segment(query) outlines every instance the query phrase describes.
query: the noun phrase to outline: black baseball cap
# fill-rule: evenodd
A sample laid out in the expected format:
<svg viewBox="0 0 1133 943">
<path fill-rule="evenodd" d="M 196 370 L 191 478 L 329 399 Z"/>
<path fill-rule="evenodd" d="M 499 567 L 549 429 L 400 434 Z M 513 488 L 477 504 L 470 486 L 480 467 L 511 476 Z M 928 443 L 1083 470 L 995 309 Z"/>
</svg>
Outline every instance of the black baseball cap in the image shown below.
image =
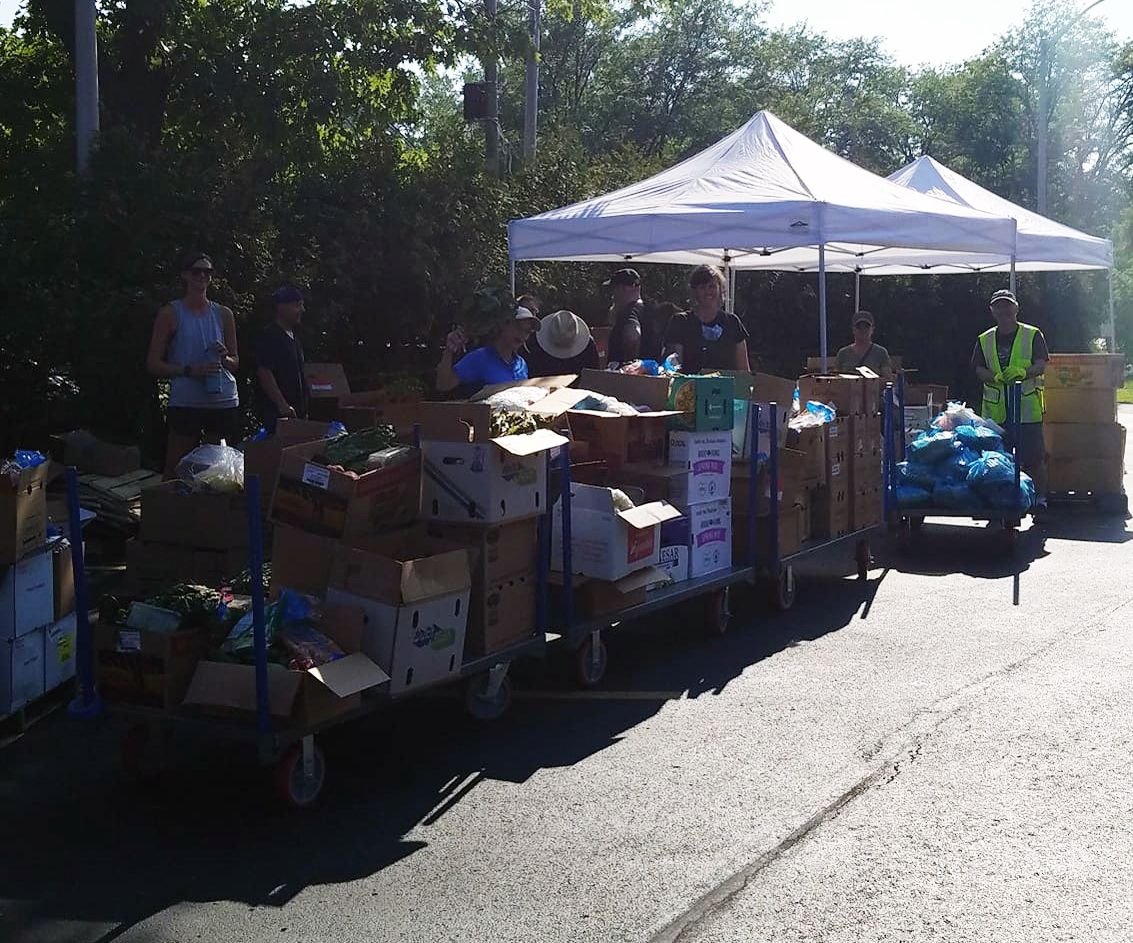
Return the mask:
<svg viewBox="0 0 1133 943">
<path fill-rule="evenodd" d="M 278 288 L 273 292 L 272 299 L 275 304 L 292 303 L 296 303 L 304 301 L 302 292 L 296 287 L 292 285 L 285 285 Z"/>
<path fill-rule="evenodd" d="M 607 288 L 619 285 L 632 286 L 638 286 L 642 283 L 639 273 L 635 270 L 631 268 L 624 268 L 618 270 L 608 279 L 602 283 L 602 287 Z"/>
<path fill-rule="evenodd" d="M 991 297 L 989 304 L 993 306 L 998 302 L 1003 301 L 1007 301 L 1018 307 L 1018 302 L 1014 293 L 1006 289 L 996 291 Z"/>
<path fill-rule="evenodd" d="M 852 324 L 856 326 L 858 324 L 863 322 L 868 323 L 871 327 L 875 326 L 873 315 L 868 311 L 861 310 L 856 312 L 853 317 Z"/>
</svg>

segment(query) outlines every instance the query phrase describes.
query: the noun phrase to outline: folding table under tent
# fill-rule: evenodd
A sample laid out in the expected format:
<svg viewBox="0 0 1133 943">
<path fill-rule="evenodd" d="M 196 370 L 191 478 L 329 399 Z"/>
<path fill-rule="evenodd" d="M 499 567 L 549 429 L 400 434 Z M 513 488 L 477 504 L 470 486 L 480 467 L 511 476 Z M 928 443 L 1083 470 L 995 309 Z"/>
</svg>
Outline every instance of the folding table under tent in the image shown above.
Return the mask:
<svg viewBox="0 0 1133 943">
<path fill-rule="evenodd" d="M 827 356 L 826 274 L 828 253 L 839 260 L 887 248 L 953 251 L 1010 259 L 1015 247 L 1015 220 L 1007 215 L 999 216 L 900 186 L 869 172 L 821 147 L 767 111 L 760 111 L 736 131 L 708 149 L 648 179 L 606 195 L 509 223 L 509 253 L 513 291 L 517 261 L 587 261 L 626 263 L 715 264 L 726 269 L 732 290 L 736 268 L 795 269 L 792 264 L 779 264 L 780 254 L 808 248 L 817 260 L 821 354 Z"/>
<path fill-rule="evenodd" d="M 861 275 L 955 274 L 989 272 L 1009 272 L 1011 289 L 1015 289 L 1015 272 L 1108 270 L 1109 276 L 1109 337 L 1112 351 L 1114 338 L 1113 292 L 1112 288 L 1113 250 L 1111 241 L 1081 232 L 1019 206 L 974 183 L 929 156 L 922 156 L 886 178 L 902 187 L 997 216 L 1013 217 L 1017 224 L 1016 242 L 1010 255 L 918 249 L 876 248 L 826 254 L 825 270 L 856 273 L 855 299 L 857 303 Z M 804 272 L 818 271 L 818 257 L 814 249 L 799 249 L 782 252 L 771 266 L 760 259 L 748 260 L 739 267 L 782 269 Z"/>
</svg>

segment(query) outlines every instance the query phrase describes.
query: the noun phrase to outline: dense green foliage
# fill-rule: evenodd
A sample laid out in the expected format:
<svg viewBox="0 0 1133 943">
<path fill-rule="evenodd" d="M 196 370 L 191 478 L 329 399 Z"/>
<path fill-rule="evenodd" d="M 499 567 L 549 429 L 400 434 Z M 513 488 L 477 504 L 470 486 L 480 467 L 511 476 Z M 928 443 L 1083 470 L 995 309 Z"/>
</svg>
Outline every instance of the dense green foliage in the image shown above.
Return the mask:
<svg viewBox="0 0 1133 943">
<path fill-rule="evenodd" d="M 74 174 L 71 4 L 30 0 L 12 30 L 0 30 L 0 402 L 3 448 L 41 444 L 48 432 L 81 423 L 113 439 L 155 444 L 162 428 L 158 391 L 142 367 L 154 311 L 179 291 L 175 260 L 188 247 L 208 250 L 222 272 L 213 296 L 235 308 L 243 351 L 267 316 L 266 298 L 281 280 L 295 280 L 310 292 L 305 336 L 309 359 L 342 360 L 353 375 L 431 367 L 444 332 L 467 310 L 474 289 L 506 280 L 506 221 L 606 191 L 641 178 L 711 143 L 764 107 L 843 156 L 883 174 L 926 152 L 1010 199 L 1033 207 L 1039 72 L 1050 71 L 1050 216 L 1116 240 L 1122 265 L 1116 279 L 1121 338 L 1133 343 L 1133 214 L 1129 213 L 1133 151 L 1133 55 L 1088 18 L 1068 29 L 1060 4 L 1039 2 L 1024 25 L 976 59 L 947 69 L 910 71 L 889 60 L 872 39 L 838 43 L 804 28 L 768 30 L 756 0 L 593 0 L 551 3 L 543 21 L 539 157 L 531 166 L 520 166 L 525 7 L 504 2 L 494 27 L 472 6 L 422 0 L 101 0 L 99 25 L 102 132 L 92 171 L 82 182 Z M 987 323 L 984 298 L 1005 276 L 863 280 L 863 305 L 878 314 L 880 340 L 940 381 L 960 379 L 974 335 Z M 818 342 L 814 277 L 742 275 L 737 302 L 765 367 L 795 373 Z M 1045 327 L 1054 349 L 1080 349 L 1099 333 L 1109 301 L 1104 275 L 1021 276 L 1024 315 Z M 501 58 L 501 123 L 511 170 L 497 179 L 483 173 L 483 131 L 462 121 L 455 78 L 490 49 Z M 606 307 L 596 288 L 600 266 L 523 265 L 520 284 L 599 323 Z M 844 340 L 853 287 L 849 276 L 831 277 L 832 343 Z M 657 299 L 684 301 L 683 272 L 649 266 L 646 286 Z"/>
</svg>

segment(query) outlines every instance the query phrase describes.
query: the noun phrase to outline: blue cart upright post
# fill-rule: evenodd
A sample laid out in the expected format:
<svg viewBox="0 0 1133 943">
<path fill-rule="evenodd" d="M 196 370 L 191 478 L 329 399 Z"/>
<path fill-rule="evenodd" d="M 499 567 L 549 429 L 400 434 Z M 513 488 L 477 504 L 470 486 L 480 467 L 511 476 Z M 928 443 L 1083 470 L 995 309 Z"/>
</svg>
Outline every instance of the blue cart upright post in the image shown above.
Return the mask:
<svg viewBox="0 0 1133 943">
<path fill-rule="evenodd" d="M 905 407 L 906 403 L 905 392 L 905 379 L 903 373 L 897 373 L 896 394 L 897 400 L 896 419 L 900 433 L 900 449 L 898 453 L 903 461 L 905 457 L 905 440 L 906 418 Z"/>
<path fill-rule="evenodd" d="M 750 409 L 751 415 L 748 491 L 748 532 L 747 536 L 748 554 L 748 565 L 753 568 L 753 575 L 759 563 L 758 540 L 758 459 L 760 439 L 759 427 L 760 423 L 761 404 L 752 402 Z"/>
<path fill-rule="evenodd" d="M 779 575 L 780 555 L 780 531 L 779 470 L 778 465 L 779 455 L 777 431 L 778 417 L 778 406 L 774 401 L 768 405 L 769 415 L 769 489 L 770 493 L 769 512 L 769 532 L 771 573 L 777 580 Z"/>
<path fill-rule="evenodd" d="M 894 494 L 895 452 L 893 415 L 894 411 L 894 387 L 893 383 L 887 383 L 885 389 L 883 423 L 884 431 L 883 435 L 884 443 L 883 470 L 883 512 L 886 522 L 890 523 L 894 508 Z"/>
<path fill-rule="evenodd" d="M 554 502 L 548 493 L 546 507 L 538 519 L 537 534 L 536 621 L 537 632 L 541 635 L 545 634 L 549 626 L 549 578 Z M 552 453 L 549 449 L 545 454 L 546 477 L 549 484 L 552 479 Z"/>
<path fill-rule="evenodd" d="M 1017 381 L 1012 386 L 1010 401 L 1011 409 L 1011 422 L 1013 447 L 1015 495 L 1018 504 L 1022 509 L 1021 472 L 1019 459 L 1022 428 L 1021 407 L 1022 383 Z"/>
<path fill-rule="evenodd" d="M 245 480 L 245 494 L 247 509 L 249 541 L 249 563 L 252 605 L 255 667 L 257 728 L 261 758 L 270 759 L 272 730 L 269 706 L 265 604 L 263 584 L 263 555 L 261 509 L 260 503 L 261 483 L 258 476 L 252 475 Z"/>
<path fill-rule="evenodd" d="M 66 474 L 70 540 L 75 591 L 77 670 L 80 687 L 79 694 L 68 706 L 69 713 L 74 716 L 92 718 L 101 714 L 102 706 L 95 684 L 94 646 L 89 618 L 89 604 L 86 581 L 85 564 L 77 469 L 68 466 Z"/>
<path fill-rule="evenodd" d="M 571 632 L 573 628 L 573 580 L 571 502 L 571 481 L 569 443 L 564 443 L 560 449 L 561 505 L 561 523 L 563 574 L 563 624 L 564 632 Z"/>
</svg>

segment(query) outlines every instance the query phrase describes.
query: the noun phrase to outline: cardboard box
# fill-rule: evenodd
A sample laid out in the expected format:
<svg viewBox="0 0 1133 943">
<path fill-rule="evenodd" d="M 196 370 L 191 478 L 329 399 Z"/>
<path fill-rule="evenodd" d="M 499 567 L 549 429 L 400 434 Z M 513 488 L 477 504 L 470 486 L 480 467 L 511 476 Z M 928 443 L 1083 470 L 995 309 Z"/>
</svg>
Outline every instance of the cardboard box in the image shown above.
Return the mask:
<svg viewBox="0 0 1133 943">
<path fill-rule="evenodd" d="M 524 435 L 491 436 L 491 408 L 483 403 L 471 402 L 421 403 L 421 431 L 424 456 L 424 486 L 421 513 L 422 518 L 461 523 L 473 522 L 491 524 L 533 516 L 545 511 L 547 499 L 547 452 L 569 442 L 565 437 L 547 429 Z"/>
<path fill-rule="evenodd" d="M 863 489 L 875 489 L 881 487 L 882 473 L 882 459 L 879 451 L 875 451 L 862 455 L 855 455 L 850 462 L 849 484 L 852 491 L 856 492 Z"/>
<path fill-rule="evenodd" d="M 225 549 L 248 546 L 248 524 L 246 499 L 242 493 L 190 492 L 182 482 L 169 481 L 142 491 L 141 498 L 142 517 L 140 535 L 143 540 L 156 543 L 205 549 Z"/>
<path fill-rule="evenodd" d="M 1121 494 L 1124 490 L 1124 461 L 1116 457 L 1103 458 L 1075 457 L 1073 458 L 1049 458 L 1047 466 L 1048 489 L 1053 492 L 1071 491 L 1080 493 L 1087 492 L 1095 494 Z"/>
<path fill-rule="evenodd" d="M 222 550 L 201 549 L 131 539 L 126 545 L 127 585 L 130 593 L 142 595 L 179 583 L 191 583 L 215 588 L 247 569 L 249 560 L 247 548 L 239 547 Z"/>
<path fill-rule="evenodd" d="M 779 493 L 781 502 L 785 494 L 789 496 L 808 487 L 817 486 L 812 458 L 794 450 L 785 448 L 779 451 Z M 750 486 L 750 463 L 734 463 L 732 477 L 732 505 L 734 514 L 747 514 L 751 509 Z M 757 475 L 756 490 L 759 516 L 768 515 L 770 506 L 770 471 L 768 463 L 761 463 Z"/>
<path fill-rule="evenodd" d="M 92 626 L 96 656 L 96 686 L 105 700 L 159 708 L 171 713 L 180 707 L 199 660 L 208 648 L 208 632 L 201 630 L 184 630 L 168 633 L 132 629 L 98 622 Z"/>
<path fill-rule="evenodd" d="M 932 406 L 939 412 L 947 402 L 949 389 L 948 385 L 938 384 L 906 384 L 904 388 L 904 400 L 906 406 Z"/>
<path fill-rule="evenodd" d="M 44 634 L 44 691 L 50 692 L 76 675 L 77 616 L 72 612 L 46 628 Z"/>
<path fill-rule="evenodd" d="M 47 462 L 30 469 L 24 469 L 14 483 L 9 475 L 0 475 L 0 566 L 8 565 L 42 547 L 46 540 L 47 515 L 45 490 L 48 470 Z"/>
<path fill-rule="evenodd" d="M 673 417 L 670 422 L 670 428 L 694 431 L 732 431 L 734 423 L 735 377 L 720 375 L 716 376 L 677 376 L 670 381 L 669 408 L 679 411 L 680 415 Z"/>
<path fill-rule="evenodd" d="M 690 546 L 689 521 L 687 515 L 665 521 L 660 528 L 660 550 L 657 568 L 667 575 L 669 583 L 679 583 L 689 580 L 689 562 Z"/>
<path fill-rule="evenodd" d="M 819 486 L 825 484 L 827 467 L 827 434 L 824 426 L 811 426 L 800 429 L 791 429 L 787 441 L 788 447 L 804 456 L 797 479 L 806 486 Z"/>
<path fill-rule="evenodd" d="M 527 576 L 535 573 L 538 535 L 538 518 L 529 518 L 491 526 L 429 522 L 427 529 L 429 535 L 454 545 L 460 545 L 473 550 L 472 567 L 474 584 L 496 585 L 513 576 Z"/>
<path fill-rule="evenodd" d="M 1069 423 L 1082 424 L 1111 423 L 1116 421 L 1116 391 L 1108 388 L 1077 388 L 1069 389 L 1057 388 L 1045 390 L 1045 401 L 1046 410 L 1044 421 L 1054 423 Z"/>
<path fill-rule="evenodd" d="M 1046 422 L 1043 429 L 1048 456 L 1051 460 L 1081 457 L 1124 459 L 1126 428 L 1119 423 L 1058 423 Z"/>
<path fill-rule="evenodd" d="M 327 602 L 363 608 L 368 620 L 363 635 L 361 650 L 390 675 L 393 694 L 449 679 L 461 666 L 467 627 L 471 585 L 469 551 L 428 536 L 422 528 L 412 528 L 403 532 L 361 540 L 359 546 L 337 545 L 333 557 Z"/>
<path fill-rule="evenodd" d="M 828 482 L 841 476 L 849 474 L 849 469 L 845 467 L 847 463 L 852 460 L 853 454 L 849 423 L 843 418 L 839 418 L 823 426 L 825 438 L 826 477 Z"/>
<path fill-rule="evenodd" d="M 590 617 L 623 611 L 631 607 L 643 604 L 647 601 L 648 588 L 667 586 L 665 574 L 657 568 L 651 566 L 636 571 L 617 581 L 585 580 L 575 585 L 574 600 L 576 614 L 583 617 Z"/>
<path fill-rule="evenodd" d="M 6 714 L 19 709 L 43 695 L 45 678 L 43 661 L 45 628 L 42 627 L 16 638 L 0 639 L 0 714 Z"/>
<path fill-rule="evenodd" d="M 336 419 L 340 398 L 350 395 L 350 387 L 342 364 L 334 363 L 305 363 L 305 372 L 310 397 L 308 411 L 309 418 L 313 420 L 324 420 L 328 421 Z"/>
<path fill-rule="evenodd" d="M 848 416 L 864 413 L 864 391 L 866 384 L 862 377 L 852 374 L 802 376 L 798 383 L 801 407 L 805 409 L 806 403 L 813 401 L 831 405 L 839 415 Z"/>
<path fill-rule="evenodd" d="M 882 494 L 880 484 L 853 490 L 849 525 L 851 530 L 860 530 L 880 523 L 882 515 Z"/>
<path fill-rule="evenodd" d="M 471 591 L 467 639 L 465 648 L 469 656 L 477 657 L 494 653 L 532 636 L 536 625 L 536 581 L 533 574 L 520 574 L 495 583 L 486 583 L 474 578 Z"/>
<path fill-rule="evenodd" d="M 781 506 L 779 524 L 779 559 L 784 558 L 800 551 L 810 537 L 810 520 L 809 509 L 801 504 L 789 503 Z M 737 513 L 734 517 L 733 543 L 733 560 L 747 562 L 749 539 L 750 515 Z M 769 519 L 761 516 L 757 521 L 756 544 L 760 561 L 767 561 L 770 556 L 771 531 Z"/>
<path fill-rule="evenodd" d="M 611 489 L 571 483 L 571 531 L 572 573 L 614 582 L 636 570 L 659 563 L 660 525 L 681 515 L 677 509 L 665 502 L 652 502 L 624 511 L 615 510 Z M 556 503 L 553 516 L 552 568 L 561 571 L 563 567 L 563 543 L 561 498 Z"/>
<path fill-rule="evenodd" d="M 732 433 L 732 457 L 750 461 L 753 438 L 751 423 L 755 404 L 745 400 L 737 399 L 734 403 L 734 423 Z M 760 403 L 758 421 L 759 432 L 757 453 L 766 455 L 770 447 L 771 414 L 768 406 Z M 788 409 L 778 407 L 775 416 L 778 443 L 781 448 L 788 442 L 790 413 Z"/>
<path fill-rule="evenodd" d="M 319 629 L 346 653 L 344 657 L 305 671 L 292 671 L 275 664 L 268 665 L 268 695 L 269 713 L 287 726 L 303 729 L 360 708 L 364 692 L 376 689 L 389 681 L 388 675 L 357 649 L 363 638 L 364 615 L 359 609 L 327 606 Z M 253 718 L 257 710 L 255 666 L 201 660 L 197 665 L 183 701 L 184 705 L 206 713 Z"/>
<path fill-rule="evenodd" d="M 730 567 L 732 563 L 732 509 L 730 497 L 719 500 L 693 505 L 688 509 L 690 549 L 689 564 L 689 575 L 692 580 Z"/>
<path fill-rule="evenodd" d="M 0 575 L 0 641 L 20 637 L 49 624 L 54 620 L 54 579 L 53 556 L 48 550 L 42 549 L 1 570 Z"/>
<path fill-rule="evenodd" d="M 686 473 L 673 480 L 674 492 L 670 500 L 681 508 L 700 502 L 720 499 L 730 494 L 732 458 L 732 437 L 730 432 L 706 432 L 672 431 L 669 437 L 669 465 L 683 468 Z"/>
<path fill-rule="evenodd" d="M 828 539 L 844 535 L 850 531 L 851 501 L 850 492 L 846 481 L 832 479 L 828 485 L 814 491 L 811 515 L 811 536 L 817 539 Z"/>
<path fill-rule="evenodd" d="M 881 416 L 862 416 L 854 416 L 846 420 L 847 427 L 846 431 L 850 437 L 850 452 L 855 456 L 862 456 L 868 454 L 879 454 L 882 446 Z"/>
<path fill-rule="evenodd" d="M 407 437 L 411 436 L 419 414 L 420 398 L 413 402 L 402 402 L 378 404 L 365 406 L 355 405 L 347 406 L 339 405 L 336 411 L 338 420 L 342 422 L 350 432 L 373 428 L 378 425 L 392 425 L 399 435 Z"/>
<path fill-rule="evenodd" d="M 584 369 L 578 377 L 577 387 L 582 390 L 598 393 L 613 397 L 637 408 L 648 407 L 649 412 L 669 411 L 670 378 L 665 376 L 644 376 L 624 374 L 600 370 Z"/>
<path fill-rule="evenodd" d="M 77 467 L 81 472 L 108 477 L 119 477 L 141 469 L 140 449 L 136 446 L 121 446 L 102 441 L 87 430 L 75 430 L 56 437 L 63 450 L 63 464 Z"/>
<path fill-rule="evenodd" d="M 283 449 L 304 443 L 324 440 L 329 422 L 293 419 L 282 419 L 277 422 L 276 434 L 261 440 L 248 440 L 243 444 L 245 477 L 259 476 L 261 483 L 261 505 L 265 512 L 270 509 L 278 477 L 281 458 Z"/>
<path fill-rule="evenodd" d="M 75 610 L 75 587 L 71 545 L 65 538 L 59 538 L 51 543 L 53 569 L 54 618 L 59 621 Z"/>
<path fill-rule="evenodd" d="M 881 380 L 878 374 L 868 367 L 862 366 L 857 368 L 853 372 L 862 378 L 862 406 L 861 413 L 868 416 L 880 415 L 882 403 L 882 392 L 883 388 Z"/>
<path fill-rule="evenodd" d="M 415 449 L 409 460 L 393 466 L 368 472 L 355 478 L 327 467 L 317 460 L 324 447 L 322 442 L 312 442 L 283 449 L 279 477 L 272 508 L 272 520 L 324 536 L 351 538 L 389 530 L 412 522 L 417 518 L 421 500 L 421 453 Z"/>
<path fill-rule="evenodd" d="M 1108 389 L 1115 390 L 1124 386 L 1124 356 L 1120 354 L 1051 353 L 1044 376 L 1046 390 Z"/>
<path fill-rule="evenodd" d="M 291 589 L 304 594 L 323 597 L 330 583 L 331 562 L 337 541 L 333 538 L 310 533 L 300 529 L 281 524 L 274 526 L 272 553 L 272 577 L 269 595 L 271 599 L 277 599 L 283 589 Z"/>
<path fill-rule="evenodd" d="M 662 461 L 664 457 L 669 418 L 676 414 L 672 412 L 650 413 L 628 416 L 581 410 L 572 410 L 567 413 L 571 439 L 587 443 L 591 460 L 604 462 L 612 469 L 618 469 L 627 464 Z"/>
</svg>

